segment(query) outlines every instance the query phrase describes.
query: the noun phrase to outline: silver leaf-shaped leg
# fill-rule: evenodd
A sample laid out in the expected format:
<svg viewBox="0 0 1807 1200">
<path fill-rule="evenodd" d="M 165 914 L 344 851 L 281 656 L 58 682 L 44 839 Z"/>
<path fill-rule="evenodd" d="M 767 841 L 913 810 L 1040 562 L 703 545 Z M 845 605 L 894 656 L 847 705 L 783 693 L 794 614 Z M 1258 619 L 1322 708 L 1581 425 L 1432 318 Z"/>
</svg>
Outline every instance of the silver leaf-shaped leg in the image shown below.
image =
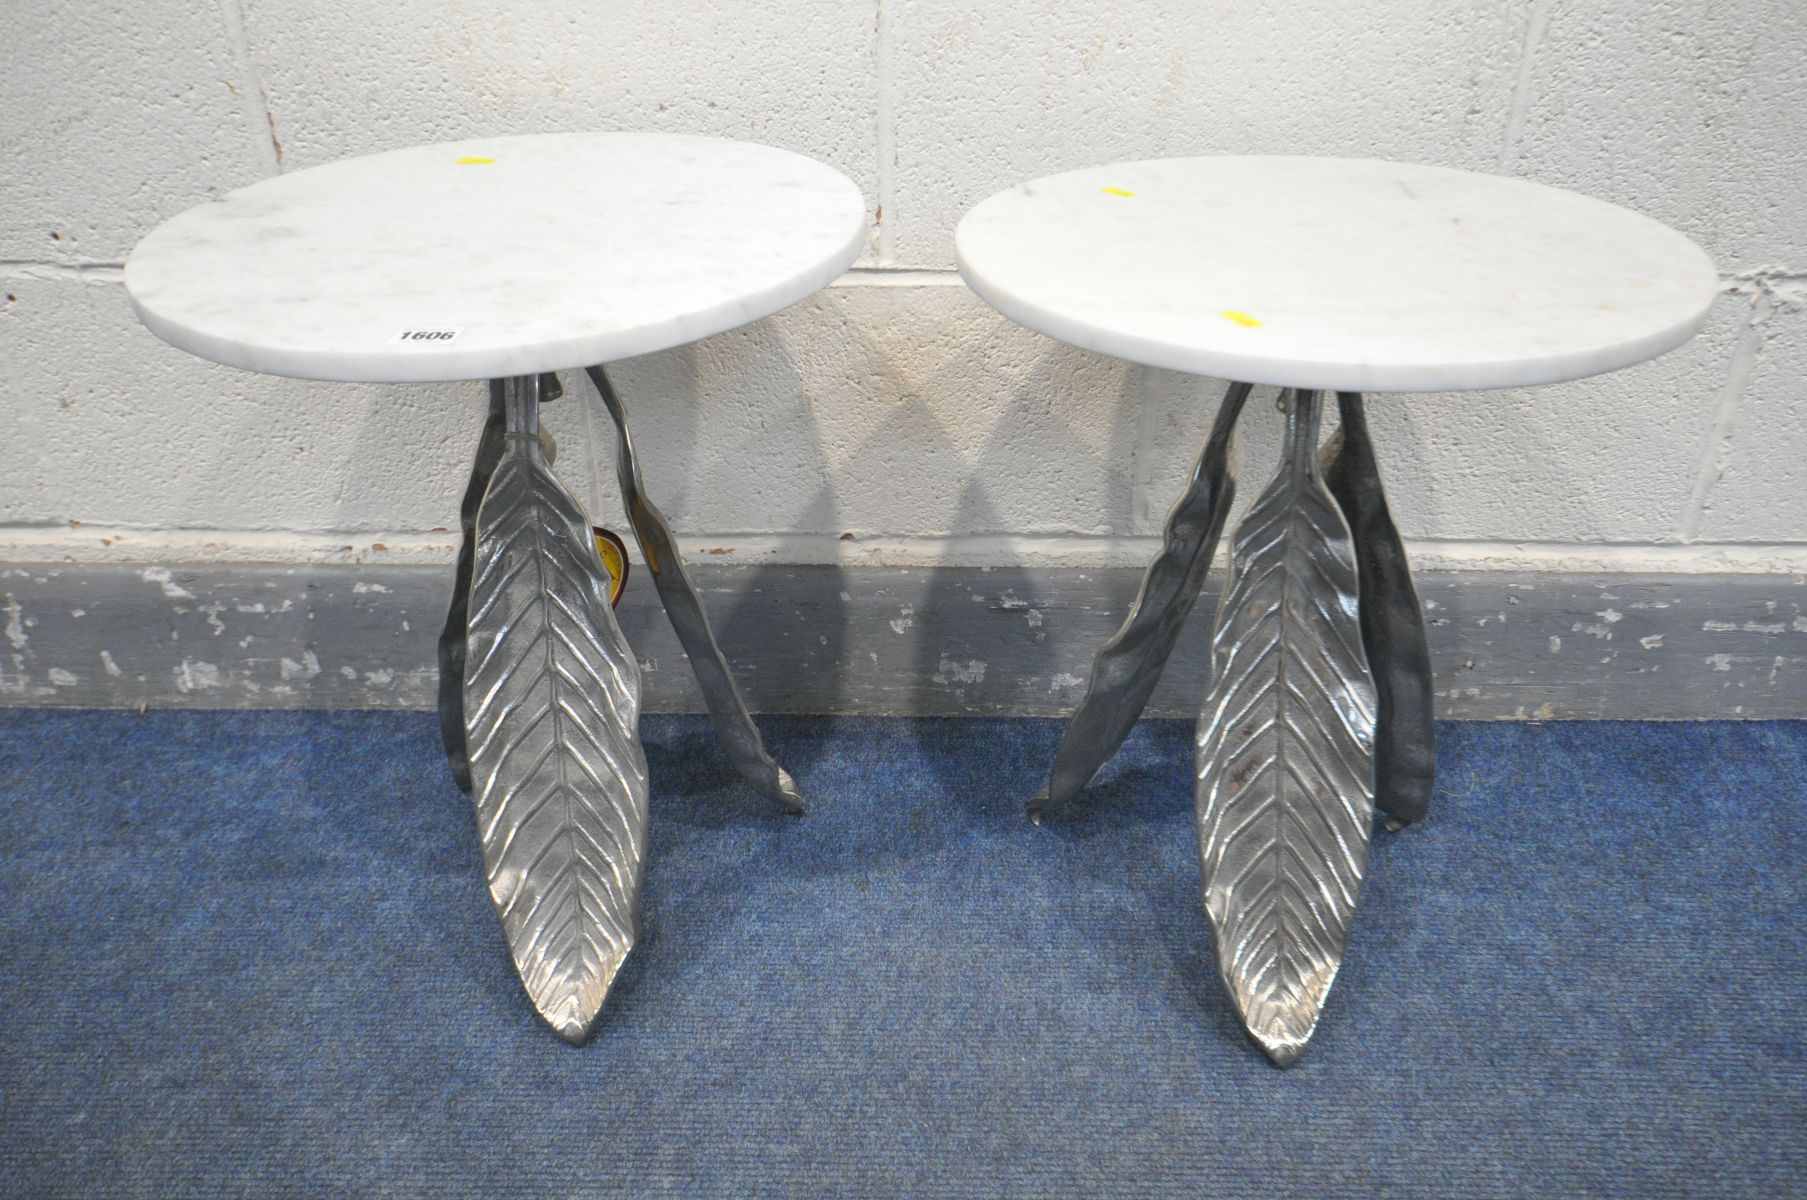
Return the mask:
<svg viewBox="0 0 1807 1200">
<path fill-rule="evenodd" d="M 1374 688 L 1365 660 L 1357 612 L 1357 566 L 1348 526 L 1319 475 L 1316 454 L 1319 397 L 1313 391 L 1292 394 L 1282 465 L 1235 535 L 1230 582 L 1222 601 L 1213 640 L 1211 678 L 1198 730 L 1196 808 L 1204 893 L 1222 978 L 1247 1028 L 1275 1064 L 1289 1066 L 1302 1054 L 1342 960 L 1366 864 L 1372 823 Z"/>
<path fill-rule="evenodd" d="M 1378 702 L 1375 737 L 1375 799 L 1395 830 L 1421 818 L 1427 813 L 1434 784 L 1435 743 L 1432 675 L 1424 622 L 1403 543 L 1392 521 L 1359 393 L 1339 392 L 1340 429 L 1324 446 L 1320 461 L 1325 481 L 1351 528 L 1359 566 L 1360 622 L 1364 647 L 1375 682 Z"/>
<path fill-rule="evenodd" d="M 438 644 L 439 683 L 438 708 L 443 743 L 450 768 L 459 787 L 468 794 L 472 785 L 466 748 L 463 694 L 467 644 L 468 599 L 474 560 L 477 514 L 503 450 L 505 422 L 502 381 L 496 379 L 489 384 L 490 406 L 460 510 L 461 540 L 448 612 Z"/>
<path fill-rule="evenodd" d="M 502 380 L 491 380 L 489 386 L 489 408 L 460 510 L 461 539 L 450 603 L 438 645 L 439 684 L 438 707 L 443 744 L 452 773 L 460 789 L 469 794 L 471 786 L 463 707 L 463 680 L 467 650 L 466 642 L 469 593 L 474 555 L 477 512 L 502 453 L 505 418 Z M 562 391 L 555 374 L 540 375 L 541 402 L 555 399 Z M 550 434 L 542 428 L 541 435 L 549 463 L 553 460 L 554 448 Z"/>
<path fill-rule="evenodd" d="M 586 1038 L 635 939 L 647 820 L 647 772 L 637 733 L 640 702 L 639 668 L 609 608 L 608 587 L 583 512 L 551 474 L 538 435 L 538 378 L 505 381 L 506 432 L 503 451 L 477 515 L 463 694 L 472 788 L 488 881 L 520 977 L 537 1010 L 560 1035 L 575 1043 Z"/>
<path fill-rule="evenodd" d="M 1234 481 L 1227 469 L 1227 456 L 1235 424 L 1252 387 L 1234 382 L 1223 399 L 1211 434 L 1198 459 L 1190 484 L 1167 516 L 1161 550 L 1149 566 L 1123 626 L 1097 653 L 1085 693 L 1065 732 L 1052 767 L 1048 786 L 1029 803 L 1028 812 L 1035 821 L 1071 801 L 1119 748 L 1142 713 L 1200 591 L 1234 496 Z"/>
<path fill-rule="evenodd" d="M 707 708 L 735 769 L 759 793 L 778 804 L 786 813 L 802 812 L 801 796 L 793 779 L 767 751 L 735 683 L 680 554 L 680 550 L 662 514 L 646 496 L 623 405 L 602 367 L 589 367 L 588 372 L 616 427 L 619 483 L 628 516 L 663 605 L 699 683 Z"/>
</svg>

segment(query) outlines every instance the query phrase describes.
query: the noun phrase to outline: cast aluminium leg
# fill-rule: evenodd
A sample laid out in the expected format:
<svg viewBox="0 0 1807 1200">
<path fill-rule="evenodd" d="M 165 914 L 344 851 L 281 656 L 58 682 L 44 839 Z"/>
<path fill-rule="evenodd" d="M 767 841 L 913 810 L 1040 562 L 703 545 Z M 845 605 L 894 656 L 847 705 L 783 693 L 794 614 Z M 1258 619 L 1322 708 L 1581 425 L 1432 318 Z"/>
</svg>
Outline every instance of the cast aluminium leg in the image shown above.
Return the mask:
<svg viewBox="0 0 1807 1200">
<path fill-rule="evenodd" d="M 1366 860 L 1372 809 L 1377 802 L 1396 828 L 1425 815 L 1435 771 L 1431 676 L 1424 627 L 1400 537 L 1392 524 L 1358 393 L 1339 393 L 1341 429 L 1317 458 L 1318 395 L 1304 391 L 1291 404 L 1283 466 L 1237 535 L 1234 566 L 1215 629 L 1211 680 L 1198 737 L 1198 822 L 1206 900 L 1224 980 L 1248 1028 L 1277 1064 L 1288 1065 L 1302 1054 L 1342 957 Z M 1238 384 L 1227 398 L 1188 491 L 1170 515 L 1164 545 L 1122 630 L 1099 654 L 1088 690 L 1059 750 L 1049 788 L 1030 805 L 1033 816 L 1076 794 L 1117 746 L 1143 708 L 1199 587 L 1234 490 L 1223 468 L 1224 450 L 1248 389 Z"/>
<path fill-rule="evenodd" d="M 504 434 L 500 453 L 475 518 L 462 700 L 471 785 L 488 881 L 519 975 L 537 1010 L 560 1035 L 575 1043 L 587 1038 L 619 969 L 634 944 L 647 820 L 647 774 L 637 732 L 640 698 L 639 667 L 616 623 L 608 599 L 608 585 L 583 512 L 550 472 L 538 427 L 539 377 L 503 381 Z"/>
<path fill-rule="evenodd" d="M 438 645 L 439 683 L 438 708 L 442 739 L 451 771 L 460 788 L 468 794 L 472 786 L 466 746 L 463 701 L 464 672 L 467 654 L 466 628 L 478 509 L 502 454 L 505 428 L 504 385 L 500 379 L 489 383 L 490 407 L 460 510 L 461 540 L 450 604 Z"/>
<path fill-rule="evenodd" d="M 1302 1054 L 1342 959 L 1366 865 L 1373 817 L 1375 691 L 1361 640 L 1356 553 L 1347 523 L 1318 471 L 1318 393 L 1303 391 L 1292 394 L 1281 466 L 1236 533 L 1230 579 L 1220 607 L 1212 645 L 1211 677 L 1198 729 L 1196 806 L 1204 895 L 1222 978 L 1248 1030 L 1277 1065 L 1288 1066 Z"/>
<path fill-rule="evenodd" d="M 1426 815 L 1433 786 L 1435 763 L 1432 675 L 1423 619 L 1402 542 L 1390 516 L 1359 393 L 1339 392 L 1340 429 L 1325 446 L 1320 461 L 1325 480 L 1352 530 L 1359 568 L 1360 620 L 1363 643 L 1375 680 L 1378 702 L 1375 748 L 1376 802 L 1395 830 Z"/>
<path fill-rule="evenodd" d="M 696 676 L 716 728 L 736 769 L 753 788 L 791 814 L 803 811 L 795 780 L 770 757 L 739 693 L 695 589 L 685 570 L 678 546 L 660 512 L 645 495 L 623 405 L 602 367 L 588 367 L 588 373 L 617 428 L 619 482 L 627 513 L 665 609 Z"/>
<path fill-rule="evenodd" d="M 438 705 L 442 740 L 454 779 L 467 795 L 471 785 L 465 738 L 463 683 L 466 655 L 466 628 L 477 513 L 502 453 L 505 424 L 504 385 L 502 379 L 489 382 L 490 406 L 460 510 L 461 539 L 450 603 L 438 646 L 439 682 Z M 557 399 L 561 389 L 555 374 L 540 375 L 541 403 Z M 542 431 L 541 440 L 547 443 L 548 462 L 552 455 L 549 435 Z"/>
<path fill-rule="evenodd" d="M 1063 806 L 1087 786 L 1098 770 L 1118 749 L 1144 709 L 1204 581 L 1234 495 L 1234 481 L 1227 471 L 1226 460 L 1234 426 L 1252 387 L 1233 382 L 1221 404 L 1214 427 L 1196 465 L 1190 485 L 1171 510 L 1165 524 L 1162 550 L 1149 566 L 1123 626 L 1097 653 L 1086 691 L 1057 751 L 1047 787 L 1030 802 L 1027 809 L 1034 820 Z"/>
</svg>

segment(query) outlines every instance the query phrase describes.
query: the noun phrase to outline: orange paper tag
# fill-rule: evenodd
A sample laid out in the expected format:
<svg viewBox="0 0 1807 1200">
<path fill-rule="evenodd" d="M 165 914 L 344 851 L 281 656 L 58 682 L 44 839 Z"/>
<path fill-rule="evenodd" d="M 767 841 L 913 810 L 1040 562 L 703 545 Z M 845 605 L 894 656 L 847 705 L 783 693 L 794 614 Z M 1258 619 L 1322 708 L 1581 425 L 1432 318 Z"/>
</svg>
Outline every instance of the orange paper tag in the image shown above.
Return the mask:
<svg viewBox="0 0 1807 1200">
<path fill-rule="evenodd" d="M 629 570 L 625 546 L 621 538 L 611 531 L 599 526 L 593 526 L 592 531 L 597 551 L 602 564 L 610 579 L 610 606 L 616 606 L 625 588 Z"/>
</svg>

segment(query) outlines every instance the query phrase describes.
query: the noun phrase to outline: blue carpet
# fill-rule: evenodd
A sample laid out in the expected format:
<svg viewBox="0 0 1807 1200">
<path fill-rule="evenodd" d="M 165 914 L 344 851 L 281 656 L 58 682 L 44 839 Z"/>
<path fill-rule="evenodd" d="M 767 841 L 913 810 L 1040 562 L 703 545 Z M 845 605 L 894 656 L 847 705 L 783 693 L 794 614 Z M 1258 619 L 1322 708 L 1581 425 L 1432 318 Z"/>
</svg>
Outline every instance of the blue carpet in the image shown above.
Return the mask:
<svg viewBox="0 0 1807 1200">
<path fill-rule="evenodd" d="M 1807 723 L 1443 725 L 1437 806 L 1425 824 L 1378 841 L 1351 952 L 1311 1051 L 1292 1072 L 1276 1072 L 1249 1044 L 1219 991 L 1198 894 L 1185 724 L 1145 721 L 1099 783 L 1094 817 L 1036 830 L 1018 815 L 1059 734 L 1053 721 L 769 719 L 768 738 L 802 783 L 811 815 L 782 819 L 733 781 L 702 717 L 657 717 L 644 724 L 655 795 L 643 939 L 587 1048 L 567 1047 L 531 1017 L 481 884 L 470 809 L 441 766 L 433 717 L 418 713 L 92 713 L 0 711 L 0 1192 L 10 1196 L 575 1195 L 1778 1196 L 1807 1194 Z"/>
</svg>

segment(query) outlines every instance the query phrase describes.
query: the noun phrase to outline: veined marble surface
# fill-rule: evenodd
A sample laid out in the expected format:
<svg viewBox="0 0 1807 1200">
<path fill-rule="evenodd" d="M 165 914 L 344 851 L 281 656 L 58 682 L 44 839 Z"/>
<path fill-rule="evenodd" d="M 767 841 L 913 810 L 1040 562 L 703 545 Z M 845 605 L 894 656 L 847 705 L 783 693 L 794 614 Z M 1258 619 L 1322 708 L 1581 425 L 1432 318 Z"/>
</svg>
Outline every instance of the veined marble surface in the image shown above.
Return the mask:
<svg viewBox="0 0 1807 1200">
<path fill-rule="evenodd" d="M 199 356 L 254 371 L 304 378 L 392 382 L 503 377 L 608 362 L 697 340 L 767 315 L 813 294 L 852 264 L 865 242 L 866 205 L 857 187 L 838 171 L 804 156 L 758 144 L 701 137 L 639 133 L 568 133 L 475 139 L 347 159 L 259 182 L 180 214 L 140 242 L 126 265 L 126 285 L 140 318 L 159 337 Z"/>
<path fill-rule="evenodd" d="M 1010 319 L 1062 341 L 1141 363 L 1254 383 L 1363 391 L 1428 391 L 1495 388 L 1555 382 L 1622 368 L 1673 349 L 1699 330 L 1719 283 L 1706 253 L 1684 236 L 1637 213 L 1568 191 L 1519 180 L 1443 168 L 1368 160 L 1295 157 L 1198 157 L 1096 166 L 1020 184 L 981 202 L 959 223 L 956 241 L 961 272 L 972 289 Z"/>
</svg>

